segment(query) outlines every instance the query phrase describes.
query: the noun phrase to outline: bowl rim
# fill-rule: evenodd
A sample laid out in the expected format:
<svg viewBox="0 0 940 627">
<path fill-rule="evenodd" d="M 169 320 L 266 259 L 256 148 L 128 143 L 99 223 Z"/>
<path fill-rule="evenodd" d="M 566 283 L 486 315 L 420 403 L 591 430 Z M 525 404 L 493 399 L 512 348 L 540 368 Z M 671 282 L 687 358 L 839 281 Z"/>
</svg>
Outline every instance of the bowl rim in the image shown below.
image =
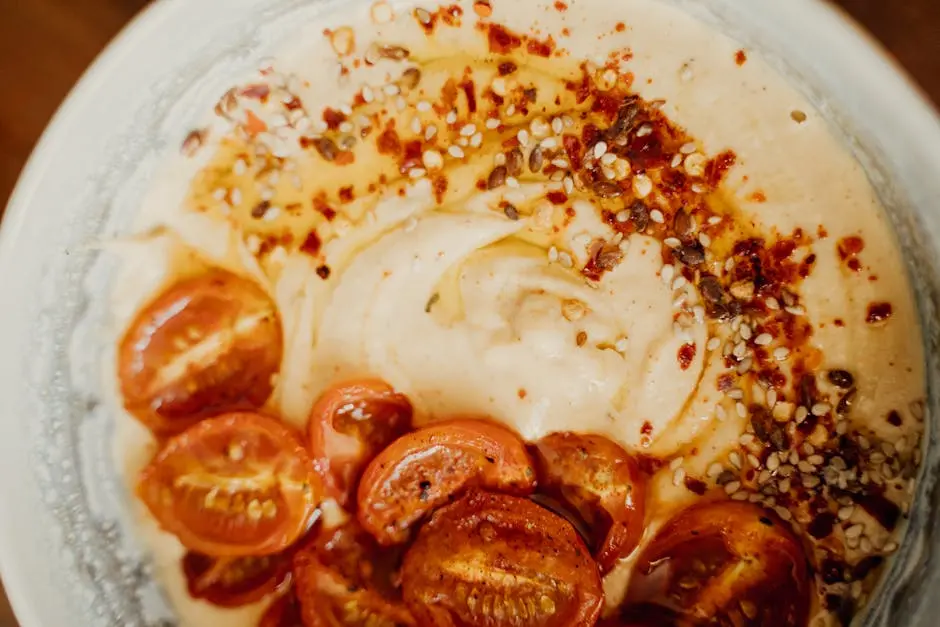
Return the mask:
<svg viewBox="0 0 940 627">
<path fill-rule="evenodd" d="M 81 123 L 83 109 L 92 102 L 98 90 L 109 81 L 109 74 L 124 61 L 124 54 L 149 32 L 161 29 L 166 22 L 185 14 L 188 0 L 155 0 L 140 11 L 111 41 L 84 73 L 60 105 L 35 146 L 9 198 L 0 229 L 0 268 L 10 271 L 16 267 L 17 260 L 28 254 L 29 243 L 20 237 L 31 216 L 29 209 L 33 197 L 47 176 L 54 147 L 70 128 Z M 853 78 L 850 83 L 858 95 L 890 92 L 898 110 L 905 112 L 904 128 L 917 128 L 918 145 L 935 147 L 933 161 L 940 170 L 940 115 L 923 90 L 891 54 L 867 31 L 853 20 L 845 11 L 826 0 L 790 0 L 773 7 L 775 11 L 786 12 L 813 26 L 814 33 L 825 31 L 827 48 L 845 52 L 835 61 L 844 67 L 865 66 L 870 85 Z M 39 608 L 45 600 L 46 592 L 20 575 L 19 564 L 12 549 L 18 539 L 9 530 L 11 526 L 6 516 L 0 516 L 0 577 L 16 617 L 22 627 L 42 627 Z M 7 273 L 0 271 L 0 293 L 6 293 Z M 0 484 L 15 480 L 11 472 L 0 472 Z M 0 433 L 13 417 L 0 421 Z M 766 5 L 777 4 L 772 0 L 758 0 Z M 4 311 L 0 315 L 0 322 L 10 314 Z"/>
</svg>

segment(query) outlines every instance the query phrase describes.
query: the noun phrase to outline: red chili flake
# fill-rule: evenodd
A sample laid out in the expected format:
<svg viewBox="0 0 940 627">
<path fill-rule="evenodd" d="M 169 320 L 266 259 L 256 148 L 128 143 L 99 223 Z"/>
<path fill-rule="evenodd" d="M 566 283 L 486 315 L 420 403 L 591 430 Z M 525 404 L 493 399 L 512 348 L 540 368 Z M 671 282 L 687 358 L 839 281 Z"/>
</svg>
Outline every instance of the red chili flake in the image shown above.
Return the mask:
<svg viewBox="0 0 940 627">
<path fill-rule="evenodd" d="M 568 9 L 568 5 L 560 0 L 556 0 L 554 4 L 555 9 L 560 12 L 564 12 Z"/>
<path fill-rule="evenodd" d="M 487 24 L 488 32 L 488 43 L 490 52 L 505 54 L 512 50 L 521 46 L 522 42 L 521 37 L 497 24 Z"/>
<path fill-rule="evenodd" d="M 707 490 L 707 485 L 701 480 L 686 476 L 684 480 L 685 485 L 688 490 L 700 496 L 705 494 Z"/>
<path fill-rule="evenodd" d="M 341 166 L 345 166 L 350 165 L 355 162 L 355 156 L 353 152 L 349 151 L 341 151 L 336 157 L 334 164 Z"/>
<path fill-rule="evenodd" d="M 895 410 L 891 410 L 887 417 L 887 422 L 893 426 L 897 427 L 901 426 L 903 421 L 899 412 Z"/>
<path fill-rule="evenodd" d="M 347 120 L 347 116 L 340 111 L 327 107 L 323 112 L 323 119 L 330 130 L 337 130 L 341 124 Z"/>
<path fill-rule="evenodd" d="M 582 75 L 580 83 L 569 81 L 566 82 L 566 88 L 567 90 L 575 93 L 577 104 L 581 104 L 587 100 L 591 95 L 592 91 L 592 83 L 586 65 L 581 65 Z"/>
<path fill-rule="evenodd" d="M 387 125 L 386 129 L 380 134 L 376 141 L 377 148 L 380 154 L 387 155 L 398 155 L 401 151 L 401 142 L 398 134 L 395 128 L 394 120 L 390 120 Z"/>
<path fill-rule="evenodd" d="M 322 243 L 315 229 L 310 231 L 303 242 L 300 247 L 300 251 L 315 257 L 320 251 Z"/>
<path fill-rule="evenodd" d="M 640 434 L 646 436 L 651 436 L 653 429 L 652 424 L 648 421 L 644 421 L 641 427 Z"/>
<path fill-rule="evenodd" d="M 321 192 L 321 194 L 313 198 L 313 208 L 326 218 L 327 221 L 332 221 L 337 215 L 336 211 L 327 204 L 325 194 Z"/>
<path fill-rule="evenodd" d="M 570 163 L 575 164 L 581 163 L 583 158 L 582 146 L 580 141 L 576 136 L 566 134 L 563 138 L 562 142 Z"/>
<path fill-rule="evenodd" d="M 629 146 L 628 155 L 629 160 L 638 168 L 646 170 L 663 168 L 671 162 L 672 156 L 666 153 L 663 145 L 662 138 L 655 129 L 653 132 L 642 137 L 635 136 L 633 140 Z"/>
<path fill-rule="evenodd" d="M 735 61 L 738 66 L 743 66 L 747 60 L 747 56 L 744 50 L 742 49 L 735 52 Z"/>
<path fill-rule="evenodd" d="M 864 240 L 860 237 L 856 236 L 849 236 L 840 239 L 837 243 L 837 250 L 839 255 L 842 260 L 845 260 L 862 252 L 865 246 Z"/>
<path fill-rule="evenodd" d="M 288 101 L 284 103 L 285 108 L 290 111 L 301 109 L 304 106 L 301 100 L 295 96 L 292 96 Z"/>
<path fill-rule="evenodd" d="M 766 194 L 762 191 L 759 190 L 754 192 L 749 195 L 749 200 L 756 203 L 765 203 L 767 199 Z"/>
<path fill-rule="evenodd" d="M 547 194 L 547 199 L 554 205 L 561 205 L 565 204 L 568 200 L 568 196 L 562 191 L 552 191 Z"/>
<path fill-rule="evenodd" d="M 615 118 L 623 103 L 623 99 L 615 95 L 608 93 L 598 93 L 595 97 L 592 107 L 592 111 L 602 113 L 609 119 Z"/>
<path fill-rule="evenodd" d="M 697 351 L 696 344 L 692 343 L 688 343 L 681 346 L 678 352 L 677 358 L 681 369 L 686 371 L 690 366 L 695 357 Z"/>
<path fill-rule="evenodd" d="M 330 268 L 326 265 L 320 265 L 316 270 L 317 275 L 322 279 L 325 280 L 329 279 L 331 272 Z"/>
<path fill-rule="evenodd" d="M 270 87 L 266 84 L 252 84 L 240 90 L 239 94 L 244 97 L 249 98 L 256 99 L 262 102 L 266 102 L 270 93 Z"/>
<path fill-rule="evenodd" d="M 844 327 L 845 325 L 845 321 L 840 318 L 836 318 L 833 323 L 836 327 Z"/>
<path fill-rule="evenodd" d="M 477 102 L 475 90 L 475 85 L 472 80 L 468 80 L 461 83 L 460 86 L 464 92 L 467 100 L 469 113 L 472 114 L 476 113 L 477 109 Z"/>
<path fill-rule="evenodd" d="M 353 186 L 348 186 L 340 188 L 339 193 L 340 202 L 343 204 L 347 204 L 351 203 L 354 199 L 354 190 Z"/>
<path fill-rule="evenodd" d="M 728 171 L 736 162 L 736 154 L 730 150 L 726 150 L 718 155 L 707 163 L 705 171 L 705 179 L 708 184 L 713 187 L 717 187 Z"/>
<path fill-rule="evenodd" d="M 515 73 L 518 69 L 517 64 L 511 61 L 506 61 L 499 64 L 498 68 L 498 72 L 500 76 L 506 76 Z"/>
<path fill-rule="evenodd" d="M 443 115 L 452 111 L 455 107 L 458 95 L 458 87 L 456 82 L 453 78 L 449 78 L 442 87 L 440 103 L 435 105 L 436 110 Z"/>
<path fill-rule="evenodd" d="M 893 308 L 891 304 L 887 302 L 872 302 L 868 307 L 866 321 L 870 324 L 875 324 L 885 322 L 893 313 Z"/>
<path fill-rule="evenodd" d="M 524 388 L 520 388 L 517 393 L 518 397 L 521 399 L 525 399 L 527 396 L 527 392 Z"/>
<path fill-rule="evenodd" d="M 734 387 L 734 380 L 730 374 L 725 373 L 719 376 L 716 383 L 717 385 L 717 389 L 722 392 L 726 392 Z"/>
<path fill-rule="evenodd" d="M 436 201 L 438 204 L 442 204 L 448 187 L 448 179 L 443 176 L 438 176 L 433 178 L 432 182 L 432 186 Z"/>
<path fill-rule="evenodd" d="M 555 48 L 556 45 L 553 37 L 549 36 L 548 39 L 541 41 L 534 39 L 530 39 L 527 43 L 527 49 L 530 54 L 543 57 L 550 57 Z"/>
<path fill-rule="evenodd" d="M 561 34 L 562 36 L 566 37 L 570 36 L 570 29 L 566 27 L 562 29 Z"/>
<path fill-rule="evenodd" d="M 624 32 L 626 28 L 626 25 L 622 22 L 618 22 L 615 27 L 616 32 Z"/>
</svg>

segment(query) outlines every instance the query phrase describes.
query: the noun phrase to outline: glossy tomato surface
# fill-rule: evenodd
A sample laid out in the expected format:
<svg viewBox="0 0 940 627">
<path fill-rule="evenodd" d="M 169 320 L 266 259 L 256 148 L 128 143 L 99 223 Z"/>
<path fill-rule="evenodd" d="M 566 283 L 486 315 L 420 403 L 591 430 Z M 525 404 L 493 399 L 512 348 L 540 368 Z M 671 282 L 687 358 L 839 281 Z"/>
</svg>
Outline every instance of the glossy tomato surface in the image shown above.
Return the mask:
<svg viewBox="0 0 940 627">
<path fill-rule="evenodd" d="M 118 377 L 126 409 L 160 435 L 179 433 L 200 419 L 226 412 L 259 409 L 272 393 L 274 375 L 279 371 L 283 350 L 282 327 L 274 302 L 256 282 L 223 270 L 213 270 L 208 273 L 173 284 L 138 314 L 127 331 L 118 349 Z"/>
<path fill-rule="evenodd" d="M 270 417 L 252 413 L 235 413 L 205 420 L 169 440 L 140 476 L 138 494 L 162 527 L 179 538 L 183 545 L 194 551 L 217 557 L 262 556 L 280 552 L 297 540 L 309 527 L 322 493 L 319 477 L 298 436 L 284 424 Z"/>
<path fill-rule="evenodd" d="M 439 509 L 421 530 L 405 557 L 402 576 L 404 598 L 421 625 L 429 627 L 467 627 L 481 625 L 492 627 L 573 627 L 594 625 L 604 604 L 600 573 L 586 546 L 568 522 L 525 498 L 473 490 L 452 504 Z"/>
<path fill-rule="evenodd" d="M 388 545 L 406 541 L 414 524 L 464 489 L 477 486 L 514 494 L 529 494 L 535 489 L 535 474 L 530 457 L 521 439 L 509 429 L 490 421 L 465 419 L 436 423 L 399 438 L 376 457 L 367 468 L 361 480 L 358 495 L 358 515 L 363 527 L 375 536 L 380 543 Z"/>
<path fill-rule="evenodd" d="M 329 493 L 344 507 L 354 503 L 355 492 L 359 478 L 366 466 L 377 453 L 411 429 L 412 407 L 406 396 L 397 393 L 384 381 L 364 379 L 335 385 L 322 394 L 311 411 L 308 426 L 308 435 L 311 453 Z"/>
<path fill-rule="evenodd" d="M 561 432 L 551 434 L 538 441 L 534 449 L 540 491 L 560 500 L 575 509 L 590 529 L 594 556 L 604 572 L 609 571 L 619 559 L 627 556 L 636 548 L 644 529 L 645 503 L 645 479 L 635 461 L 621 446 L 602 436 Z"/>
<path fill-rule="evenodd" d="M 296 554 L 294 561 L 297 594 L 305 627 L 402 627 L 416 625 L 413 617 L 401 601 L 399 592 L 394 582 L 400 556 L 397 550 L 381 549 L 370 535 L 354 523 L 326 532 Z"/>
<path fill-rule="evenodd" d="M 812 586 L 806 557 L 799 541 L 781 520 L 761 507 L 747 503 L 724 501 L 696 505 L 681 512 L 663 527 L 642 554 L 631 582 L 629 596 L 632 601 L 657 603 L 681 613 L 684 620 L 708 624 L 766 627 L 802 627 L 807 624 Z"/>
<path fill-rule="evenodd" d="M 273 593 L 282 592 L 290 585 L 291 557 L 285 554 L 255 557 L 213 557 L 190 551 L 182 559 L 182 568 L 190 595 L 221 607 L 238 607 L 256 602 Z"/>
</svg>

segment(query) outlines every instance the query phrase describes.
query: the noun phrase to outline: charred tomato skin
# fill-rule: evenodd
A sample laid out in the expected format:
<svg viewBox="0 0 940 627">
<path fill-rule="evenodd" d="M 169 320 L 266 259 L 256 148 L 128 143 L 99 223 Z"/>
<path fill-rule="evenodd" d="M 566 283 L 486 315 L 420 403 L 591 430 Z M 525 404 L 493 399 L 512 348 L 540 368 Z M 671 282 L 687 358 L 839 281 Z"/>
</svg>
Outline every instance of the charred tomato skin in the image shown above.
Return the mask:
<svg viewBox="0 0 940 627">
<path fill-rule="evenodd" d="M 372 460 L 361 478 L 358 494 L 358 515 L 360 523 L 383 545 L 401 544 L 408 540 L 412 527 L 435 509 L 471 487 L 481 487 L 519 495 L 530 494 L 535 488 L 536 480 L 531 458 L 519 436 L 504 426 L 486 419 L 457 419 L 432 424 L 399 438 Z"/>
<path fill-rule="evenodd" d="M 540 491 L 566 504 L 575 510 L 591 530 L 593 553 L 603 572 L 609 571 L 619 559 L 628 556 L 637 546 L 644 531 L 646 479 L 633 457 L 619 445 L 603 436 L 558 431 L 540 439 L 533 448 Z"/>
<path fill-rule="evenodd" d="M 701 502 L 681 511 L 662 527 L 640 556 L 634 572 L 628 597 L 632 602 L 661 604 L 675 609 L 686 622 L 726 621 L 747 627 L 803 627 L 808 623 L 812 584 L 810 571 L 801 542 L 776 515 L 755 504 L 733 501 Z"/>
<path fill-rule="evenodd" d="M 411 430 L 413 408 L 407 397 L 394 391 L 390 385 L 378 379 L 357 379 L 333 385 L 320 396 L 311 411 L 307 428 L 309 448 L 329 494 L 344 508 L 355 505 L 355 496 L 360 476 L 371 459 L 391 442 Z"/>
<path fill-rule="evenodd" d="M 402 572 L 403 597 L 421 626 L 466 627 L 474 625 L 529 627 L 575 627 L 595 625 L 603 605 L 603 591 L 600 573 L 587 548 L 569 523 L 526 498 L 473 490 L 456 501 L 436 511 L 405 556 Z"/>
</svg>

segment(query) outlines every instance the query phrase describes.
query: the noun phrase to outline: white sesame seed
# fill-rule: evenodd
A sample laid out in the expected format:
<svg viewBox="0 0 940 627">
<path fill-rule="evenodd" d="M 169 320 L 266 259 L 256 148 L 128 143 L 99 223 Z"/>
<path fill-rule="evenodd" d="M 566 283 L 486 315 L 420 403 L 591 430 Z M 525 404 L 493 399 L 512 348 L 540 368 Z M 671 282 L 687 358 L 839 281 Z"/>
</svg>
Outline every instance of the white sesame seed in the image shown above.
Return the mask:
<svg viewBox="0 0 940 627">
<path fill-rule="evenodd" d="M 663 224 L 665 220 L 663 215 L 661 211 L 657 209 L 653 209 L 650 213 L 650 219 L 657 223 Z"/>
<path fill-rule="evenodd" d="M 423 153 L 422 161 L 428 170 L 435 170 L 440 169 L 443 165 L 443 157 L 437 150 L 428 150 Z"/>
<path fill-rule="evenodd" d="M 706 159 L 701 153 L 693 152 L 686 157 L 684 161 L 684 166 L 686 171 L 690 176 L 697 177 L 703 176 L 705 167 Z"/>
<path fill-rule="evenodd" d="M 811 409 L 811 413 L 815 416 L 820 417 L 824 416 L 830 412 L 832 408 L 831 404 L 825 403 L 815 403 Z"/>
<path fill-rule="evenodd" d="M 745 405 L 741 402 L 737 402 L 735 405 L 737 415 L 741 418 L 747 418 L 747 409 Z"/>
<path fill-rule="evenodd" d="M 568 176 L 564 176 L 563 183 L 564 190 L 569 196 L 574 190 L 574 183 L 572 177 Z"/>
<path fill-rule="evenodd" d="M 430 112 L 432 109 L 432 104 L 428 101 L 422 100 L 417 103 L 416 107 L 419 112 Z"/>
<path fill-rule="evenodd" d="M 889 543 L 885 544 L 884 549 L 883 549 L 885 553 L 894 553 L 898 548 L 898 544 L 895 542 L 887 542 Z"/>
<path fill-rule="evenodd" d="M 729 463 L 736 469 L 740 470 L 742 465 L 740 454 L 733 450 L 729 455 Z"/>
<path fill-rule="evenodd" d="M 681 246 L 681 242 L 678 238 L 670 237 L 663 240 L 663 242 L 667 247 L 672 248 L 677 248 Z"/>
<path fill-rule="evenodd" d="M 573 261 L 571 255 L 567 252 L 563 251 L 558 254 L 558 260 L 561 265 L 566 268 L 571 268 L 573 265 Z"/>
<path fill-rule="evenodd" d="M 689 142 L 684 144 L 680 147 L 680 153 L 684 155 L 689 155 L 696 152 L 697 148 L 693 142 Z"/>
<path fill-rule="evenodd" d="M 699 234 L 698 239 L 703 247 L 707 248 L 711 245 L 712 241 L 709 235 L 703 232 Z"/>
<path fill-rule="evenodd" d="M 420 168 L 412 168 L 409 172 L 409 177 L 412 179 L 418 179 L 424 177 L 427 173 L 426 169 Z"/>
<path fill-rule="evenodd" d="M 490 130 L 493 130 L 499 127 L 500 121 L 496 118 L 488 118 L 485 123 L 485 127 Z"/>
<path fill-rule="evenodd" d="M 524 128 L 518 132 L 517 137 L 518 142 L 519 141 L 520 145 L 524 147 L 528 145 L 529 139 L 529 134 Z"/>
<path fill-rule="evenodd" d="M 625 223 L 630 219 L 630 214 L 627 210 L 622 210 L 616 214 L 615 218 L 618 223 Z"/>
<path fill-rule="evenodd" d="M 425 140 L 428 141 L 432 139 L 436 135 L 438 131 L 437 127 L 433 125 L 430 126 L 425 129 Z"/>
<path fill-rule="evenodd" d="M 718 463 L 712 463 L 707 470 L 706 475 L 712 478 L 717 477 L 723 471 L 723 467 Z"/>
<path fill-rule="evenodd" d="M 745 324 L 742 324 L 739 330 L 740 335 L 743 340 L 748 341 L 752 336 L 752 331 L 749 325 Z"/>
<path fill-rule="evenodd" d="M 508 117 L 512 117 L 516 112 L 516 108 L 514 104 L 511 104 L 506 108 L 505 112 L 505 116 Z"/>
<path fill-rule="evenodd" d="M 353 132 L 355 129 L 354 125 L 350 121 L 345 121 L 339 124 L 338 130 L 342 133 L 348 134 Z"/>
<path fill-rule="evenodd" d="M 613 153 L 608 152 L 603 154 L 600 158 L 600 163 L 605 166 L 609 166 L 613 164 L 617 161 L 617 156 Z"/>
<path fill-rule="evenodd" d="M 717 337 L 713 337 L 709 339 L 709 340 L 706 346 L 707 350 L 712 351 L 716 350 L 721 344 L 721 340 Z"/>
<path fill-rule="evenodd" d="M 672 290 L 675 291 L 682 289 L 688 282 L 684 276 L 680 275 L 673 282 L 672 286 Z"/>
<path fill-rule="evenodd" d="M 683 464 L 684 460 L 684 456 L 680 456 L 675 458 L 671 461 L 669 466 L 671 470 L 675 470 L 679 468 Z"/>
<path fill-rule="evenodd" d="M 615 344 L 615 350 L 620 353 L 626 353 L 629 347 L 629 341 L 625 338 L 619 338 Z"/>
<path fill-rule="evenodd" d="M 665 264 L 662 268 L 660 274 L 662 281 L 667 285 L 669 285 L 674 277 L 675 272 L 675 268 L 670 264 Z"/>
<path fill-rule="evenodd" d="M 721 422 L 725 421 L 727 417 L 727 414 L 723 406 L 719 404 L 715 404 L 715 414 L 717 419 Z"/>
<path fill-rule="evenodd" d="M 779 303 L 776 298 L 772 297 L 765 298 L 765 304 L 769 310 L 779 310 L 780 308 Z"/>
<path fill-rule="evenodd" d="M 783 361 L 787 359 L 790 353 L 789 349 L 785 347 L 777 347 L 773 352 L 773 356 L 775 360 L 779 361 Z"/>
<path fill-rule="evenodd" d="M 744 397 L 744 392 L 739 388 L 733 388 L 728 390 L 726 395 L 730 398 L 737 400 L 742 400 Z"/>
<path fill-rule="evenodd" d="M 397 96 L 400 92 L 399 86 L 393 83 L 390 83 L 383 86 L 382 90 L 386 95 L 391 96 Z"/>
<path fill-rule="evenodd" d="M 652 192 L 653 186 L 652 181 L 645 175 L 639 175 L 633 179 L 633 189 L 637 198 L 642 199 L 647 197 Z"/>
<path fill-rule="evenodd" d="M 505 165 L 507 161 L 505 153 L 497 153 L 494 157 L 494 163 L 497 167 Z"/>
<path fill-rule="evenodd" d="M 567 159 L 561 158 L 556 158 L 551 161 L 551 164 L 559 168 L 563 169 L 567 169 L 570 165 Z"/>
<path fill-rule="evenodd" d="M 724 491 L 725 489 L 726 494 L 731 495 L 738 491 L 741 487 L 741 481 L 731 481 L 724 486 Z"/>
<path fill-rule="evenodd" d="M 547 137 L 551 132 L 551 127 L 543 118 L 537 117 L 530 122 L 529 129 L 533 137 L 540 139 Z"/>
<path fill-rule="evenodd" d="M 845 530 L 845 538 L 856 538 L 860 537 L 862 533 L 865 529 L 864 525 L 860 524 L 855 525 L 851 526 Z"/>
<path fill-rule="evenodd" d="M 452 157 L 460 159 L 464 158 L 465 154 L 463 150 L 459 146 L 453 145 L 448 148 L 448 152 Z"/>
<path fill-rule="evenodd" d="M 692 192 L 697 194 L 701 194 L 705 192 L 705 188 L 702 184 L 698 183 L 693 183 L 690 188 Z"/>
<path fill-rule="evenodd" d="M 705 320 L 705 314 L 706 312 L 704 306 L 700 305 L 695 305 L 692 310 L 695 319 L 699 324 L 703 324 Z M 692 292 L 693 297 L 695 292 Z"/>
<path fill-rule="evenodd" d="M 564 124 L 561 118 L 555 117 L 557 118 L 552 119 L 551 124 L 552 131 L 557 135 L 559 135 L 563 132 L 564 128 Z"/>
<path fill-rule="evenodd" d="M 232 206 L 237 206 L 241 204 L 242 200 L 242 193 L 240 189 L 236 188 L 231 191 L 230 198 Z"/>
<path fill-rule="evenodd" d="M 559 253 L 558 249 L 553 245 L 548 252 L 548 257 L 550 262 L 553 263 L 558 260 Z"/>
<path fill-rule="evenodd" d="M 677 486 L 681 485 L 685 478 L 686 474 L 685 470 L 683 468 L 679 468 L 675 470 L 673 477 L 673 485 Z"/>
<path fill-rule="evenodd" d="M 411 128 L 412 132 L 416 135 L 420 135 L 423 129 L 422 130 L 421 120 L 417 116 L 412 118 L 411 123 Z"/>
<path fill-rule="evenodd" d="M 595 159 L 600 159 L 607 154 L 608 147 L 606 141 L 598 141 L 594 146 L 593 150 L 593 154 Z"/>
<path fill-rule="evenodd" d="M 518 180 L 514 177 L 507 177 L 506 181 L 506 185 L 511 188 L 516 189 L 520 188 L 520 184 Z"/>
<path fill-rule="evenodd" d="M 636 135 L 638 137 L 643 137 L 647 136 L 651 134 L 653 130 L 652 126 L 649 124 L 644 124 L 637 130 Z"/>
<path fill-rule="evenodd" d="M 682 162 L 683 158 L 680 154 L 675 154 L 671 162 L 670 167 L 674 169 L 678 167 Z"/>
<path fill-rule="evenodd" d="M 492 81 L 491 86 L 492 91 L 497 95 L 502 97 L 506 95 L 507 91 L 507 87 L 505 79 L 501 77 L 497 77 Z"/>
<path fill-rule="evenodd" d="M 736 358 L 741 359 L 747 354 L 747 345 L 742 341 L 738 341 L 734 346 L 732 353 Z"/>
<path fill-rule="evenodd" d="M 238 176 L 244 175 L 247 170 L 247 166 L 246 162 L 242 159 L 238 159 L 235 163 L 233 167 L 233 173 Z"/>
<path fill-rule="evenodd" d="M 806 314 L 806 310 L 802 307 L 796 306 L 792 306 L 787 308 L 786 306 L 785 311 L 795 316 L 803 316 Z"/>
<path fill-rule="evenodd" d="M 461 128 L 459 132 L 461 136 L 468 137 L 468 138 L 474 135 L 477 131 L 476 125 L 471 123 Z"/>
<path fill-rule="evenodd" d="M 759 346 L 764 346 L 768 345 L 773 341 L 773 337 L 768 333 L 765 332 L 760 334 L 755 338 L 754 343 Z"/>
<path fill-rule="evenodd" d="M 483 137 L 482 133 L 477 132 L 470 139 L 470 147 L 480 147 L 482 143 Z"/>
</svg>

